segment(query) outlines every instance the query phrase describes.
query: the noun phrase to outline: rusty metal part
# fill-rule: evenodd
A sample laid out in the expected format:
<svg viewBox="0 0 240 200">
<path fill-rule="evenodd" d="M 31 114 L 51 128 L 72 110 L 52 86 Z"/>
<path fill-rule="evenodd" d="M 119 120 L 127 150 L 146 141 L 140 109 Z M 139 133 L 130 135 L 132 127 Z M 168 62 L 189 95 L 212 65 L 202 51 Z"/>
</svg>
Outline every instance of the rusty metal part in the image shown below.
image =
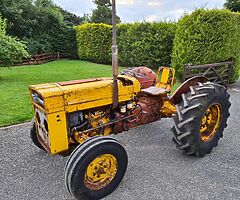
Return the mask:
<svg viewBox="0 0 240 200">
<path fill-rule="evenodd" d="M 88 166 L 85 173 L 84 180 L 84 185 L 90 190 L 99 190 L 104 188 L 113 180 L 117 173 L 118 168 L 118 164 L 117 160 L 115 156 L 111 154 L 103 154 L 94 159 Z"/>
<path fill-rule="evenodd" d="M 103 127 L 97 130 L 98 131 L 93 131 L 91 134 L 91 136 L 99 135 L 108 136 L 112 131 L 112 130 L 111 126 L 102 126 L 106 124 L 111 120 L 110 116 L 110 112 L 109 110 L 105 110 L 105 111 L 100 110 L 98 111 L 90 112 L 84 117 L 88 120 L 88 124 L 93 128 L 99 127 Z"/>
<path fill-rule="evenodd" d="M 99 126 L 87 129 L 82 131 L 76 132 L 74 134 L 74 139 L 80 143 L 82 143 L 87 139 L 90 137 L 94 136 L 93 135 L 89 135 L 91 136 L 88 135 L 94 132 L 97 132 L 105 127 L 110 127 L 120 122 L 128 119 L 132 119 L 136 117 L 133 113 L 132 115 L 126 116 L 121 115 L 121 117 L 117 118 L 115 118 L 115 119 L 108 122 L 104 124 L 99 125 Z M 113 133 L 115 133 L 114 130 Z"/>
<path fill-rule="evenodd" d="M 81 144 L 82 143 L 87 139 L 90 137 L 97 136 L 107 136 L 111 134 L 112 132 L 112 124 L 109 124 L 109 123 L 111 119 L 110 114 L 110 110 L 108 109 L 104 110 L 88 111 L 90 112 L 86 113 L 85 116 L 84 116 L 86 120 L 82 125 L 79 125 L 75 127 L 72 128 L 73 133 L 72 135 L 75 141 L 76 141 Z M 84 130 L 83 127 L 88 128 L 86 131 L 82 131 Z"/>
<path fill-rule="evenodd" d="M 161 116 L 160 109 L 163 105 L 161 96 L 155 96 L 147 94 L 148 93 L 141 92 L 138 97 L 137 105 L 136 106 L 132 111 L 128 111 L 126 114 L 116 113 L 116 118 L 121 118 L 124 116 L 133 116 L 127 119 L 118 121 L 119 122 L 115 124 L 114 129 L 114 133 L 120 133 L 124 131 L 126 131 L 136 126 L 137 126 L 150 123 L 159 120 Z"/>
<path fill-rule="evenodd" d="M 139 81 L 141 85 L 141 89 L 144 89 L 153 86 L 155 86 L 157 77 L 156 73 L 152 70 L 146 67 L 142 66 L 140 67 L 136 67 L 125 70 L 122 71 L 121 74 L 124 75 L 130 76 L 135 78 Z"/>
<path fill-rule="evenodd" d="M 112 3 L 112 38 L 112 59 L 113 77 L 113 108 L 116 108 L 118 105 L 118 100 L 119 96 L 118 91 L 118 85 L 117 81 L 118 71 L 118 52 L 117 39 L 117 35 L 116 18 L 116 4 L 115 0 L 113 0 Z"/>
<path fill-rule="evenodd" d="M 137 103 L 142 109 L 142 113 L 138 118 L 137 120 L 139 125 L 150 123 L 156 121 L 160 119 L 160 109 L 162 106 L 163 105 L 162 98 L 161 96 L 157 96 L 149 95 L 145 93 L 140 93 L 138 97 L 138 103 Z"/>
<path fill-rule="evenodd" d="M 183 83 L 179 87 L 170 98 L 170 102 L 175 105 L 180 103 L 182 99 L 182 94 L 185 93 L 189 92 L 190 90 L 190 86 L 193 86 L 197 84 L 198 82 L 203 83 L 207 82 L 209 80 L 206 77 L 202 76 L 196 76 L 198 77 L 194 77 L 190 79 L 189 79 Z"/>
<path fill-rule="evenodd" d="M 120 133 L 124 131 L 128 131 L 131 128 L 135 126 L 139 125 L 139 117 L 143 112 L 143 111 L 140 105 L 136 105 L 136 107 L 131 111 L 129 111 L 124 114 L 122 114 L 118 112 L 115 113 L 115 118 L 120 119 L 124 119 L 122 120 L 118 120 L 118 122 L 114 124 L 114 126 L 113 133 L 115 134 Z"/>
</svg>

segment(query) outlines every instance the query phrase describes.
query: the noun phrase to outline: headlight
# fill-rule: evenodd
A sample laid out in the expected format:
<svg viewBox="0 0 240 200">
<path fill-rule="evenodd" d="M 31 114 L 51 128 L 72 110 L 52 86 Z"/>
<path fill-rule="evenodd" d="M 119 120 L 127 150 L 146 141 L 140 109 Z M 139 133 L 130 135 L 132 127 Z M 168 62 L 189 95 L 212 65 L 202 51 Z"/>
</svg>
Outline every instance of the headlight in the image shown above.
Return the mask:
<svg viewBox="0 0 240 200">
<path fill-rule="evenodd" d="M 37 94 L 39 93 L 34 92 L 33 91 L 32 96 L 34 102 L 43 106 L 44 106 L 44 102 L 42 97 L 40 96 L 42 95 Z"/>
</svg>

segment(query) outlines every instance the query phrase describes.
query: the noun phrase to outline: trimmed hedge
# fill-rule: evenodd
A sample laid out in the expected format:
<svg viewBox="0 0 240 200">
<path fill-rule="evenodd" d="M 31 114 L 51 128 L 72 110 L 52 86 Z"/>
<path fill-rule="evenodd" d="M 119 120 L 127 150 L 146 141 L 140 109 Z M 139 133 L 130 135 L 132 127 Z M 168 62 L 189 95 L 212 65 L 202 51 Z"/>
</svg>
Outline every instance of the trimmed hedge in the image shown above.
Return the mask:
<svg viewBox="0 0 240 200">
<path fill-rule="evenodd" d="M 174 45 L 172 57 L 172 65 L 177 71 L 180 76 L 182 72 L 184 64 L 189 63 L 193 65 L 203 64 L 219 62 L 233 60 L 236 62 L 234 70 L 234 74 L 232 78 L 232 81 L 236 80 L 239 76 L 240 64 L 240 14 L 231 12 L 226 10 L 208 10 L 200 9 L 195 11 L 189 15 L 185 15 L 177 24 L 177 28 L 175 37 L 174 41 Z"/>
<path fill-rule="evenodd" d="M 34 36 L 29 38 L 25 37 L 24 40 L 27 44 L 27 48 L 31 55 L 39 54 L 44 53 L 57 53 L 57 52 L 64 56 L 64 57 L 72 59 L 76 59 L 78 57 L 77 54 L 76 34 L 74 28 L 72 27 L 66 26 L 62 26 L 61 28 L 60 26 L 58 32 L 54 33 L 44 34 Z"/>
<path fill-rule="evenodd" d="M 119 61 L 121 65 L 126 66 L 138 66 L 142 65 L 147 66 L 152 68 L 156 68 L 163 65 L 170 66 L 171 62 L 171 55 L 173 47 L 173 41 L 175 33 L 176 27 L 176 23 L 158 22 L 153 23 L 145 23 L 123 24 L 119 25 L 118 30 L 119 55 Z"/>
<path fill-rule="evenodd" d="M 118 34 L 119 56 L 119 64 L 125 66 L 133 66 L 144 65 L 153 68 L 157 67 L 160 65 L 170 65 L 171 61 L 171 54 L 173 46 L 173 42 L 176 26 L 174 23 L 161 22 L 157 23 L 145 23 L 123 24 L 118 25 Z M 112 34 L 112 26 L 104 24 L 86 24 L 76 27 L 78 51 L 79 59 L 86 60 L 99 63 L 103 63 L 107 64 L 111 63 L 111 56 Z"/>
<path fill-rule="evenodd" d="M 72 59 L 76 59 L 78 58 L 77 53 L 77 46 L 76 37 L 76 33 L 74 28 L 69 26 L 64 26 L 60 28 L 59 33 L 56 34 L 54 39 L 53 37 L 52 40 L 52 46 L 53 52 L 57 52 L 64 56 L 64 57 Z"/>
<path fill-rule="evenodd" d="M 111 49 L 112 39 L 111 41 L 112 33 L 112 26 L 100 23 L 100 24 L 87 23 L 76 27 L 76 33 L 78 49 L 78 55 L 81 60 L 85 60 L 94 62 L 99 63 L 107 64 L 111 63 Z"/>
</svg>

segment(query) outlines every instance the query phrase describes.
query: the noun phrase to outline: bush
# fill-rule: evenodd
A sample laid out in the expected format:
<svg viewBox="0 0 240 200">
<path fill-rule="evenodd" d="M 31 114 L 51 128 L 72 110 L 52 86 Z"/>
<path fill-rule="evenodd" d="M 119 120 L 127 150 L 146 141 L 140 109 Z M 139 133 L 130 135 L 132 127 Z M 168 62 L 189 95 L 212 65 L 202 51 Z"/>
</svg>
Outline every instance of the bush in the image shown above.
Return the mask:
<svg viewBox="0 0 240 200">
<path fill-rule="evenodd" d="M 24 40 L 25 41 L 27 45 L 27 49 L 30 54 L 33 55 L 44 53 L 54 53 L 53 48 L 51 42 L 51 38 L 47 35 L 43 35 L 39 36 L 28 38 L 25 37 Z"/>
<path fill-rule="evenodd" d="M 177 28 L 175 37 L 174 41 L 174 45 L 172 57 L 172 65 L 177 71 L 180 76 L 182 72 L 184 64 L 190 64 L 194 65 L 212 63 L 233 60 L 236 62 L 234 70 L 234 74 L 231 80 L 235 80 L 239 77 L 240 61 L 240 14 L 235 13 L 225 10 L 209 10 L 199 9 L 189 15 L 185 15 L 177 24 Z"/>
<path fill-rule="evenodd" d="M 26 45 L 19 41 L 15 38 L 6 35 L 6 24 L 5 20 L 2 20 L 1 16 L 0 18 L 0 60 L 4 66 L 8 66 L 13 64 L 13 63 L 21 61 L 22 58 L 24 57 L 28 57 L 29 55 L 27 51 L 24 49 L 26 49 Z"/>
<path fill-rule="evenodd" d="M 145 23 L 123 24 L 118 25 L 118 33 L 119 59 L 119 64 L 125 66 L 130 66 L 145 65 L 153 68 L 162 65 L 170 65 L 171 61 L 171 54 L 173 46 L 173 41 L 176 27 L 174 23 L 158 22 L 160 23 Z M 78 51 L 79 58 L 83 60 L 87 60 L 93 62 L 110 64 L 111 62 L 112 29 L 112 26 L 104 24 L 86 24 L 76 27 Z"/>
</svg>

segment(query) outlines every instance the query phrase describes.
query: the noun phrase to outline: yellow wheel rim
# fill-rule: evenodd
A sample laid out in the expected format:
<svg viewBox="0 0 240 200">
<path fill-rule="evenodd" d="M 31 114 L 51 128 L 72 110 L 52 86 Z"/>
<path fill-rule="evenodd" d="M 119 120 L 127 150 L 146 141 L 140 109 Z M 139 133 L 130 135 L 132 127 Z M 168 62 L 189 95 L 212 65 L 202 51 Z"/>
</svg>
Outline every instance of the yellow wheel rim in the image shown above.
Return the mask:
<svg viewBox="0 0 240 200">
<path fill-rule="evenodd" d="M 205 141 L 210 141 L 215 135 L 220 125 L 221 117 L 221 108 L 219 104 L 214 104 L 210 106 L 205 113 L 202 119 L 200 130 L 200 135 L 202 140 Z"/>
<path fill-rule="evenodd" d="M 103 154 L 94 159 L 88 166 L 85 173 L 84 183 L 87 188 L 91 190 L 99 190 L 105 187 L 112 181 L 115 176 L 117 172 L 118 166 L 117 160 L 114 155 L 108 154 Z"/>
</svg>

